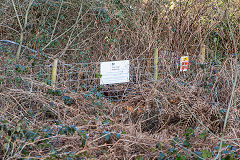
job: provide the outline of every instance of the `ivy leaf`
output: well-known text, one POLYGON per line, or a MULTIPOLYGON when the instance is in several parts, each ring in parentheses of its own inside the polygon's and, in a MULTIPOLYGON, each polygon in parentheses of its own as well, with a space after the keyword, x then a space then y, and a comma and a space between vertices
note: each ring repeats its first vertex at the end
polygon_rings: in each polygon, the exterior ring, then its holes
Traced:
POLYGON ((190 146, 190 145, 189 141, 185 140, 183 143, 185 147, 189 148, 190 146))
POLYGON ((174 28, 170 29, 174 32, 176 31, 176 28, 174 28))
POLYGON ((202 132, 199 136, 201 138, 205 140, 206 140, 206 131, 202 132))
POLYGON ((102 76, 100 73, 96 73, 96 78, 101 78, 102 76))
POLYGON ((207 157, 207 150, 205 149, 203 150, 202 151, 202 156, 205 160, 207 157))
POLYGON ((207 149, 203 149, 205 150, 202 150, 202 156, 204 159, 211 158, 212 157, 211 152, 210 153, 207 149))
POLYGON ((161 151, 159 158, 158 156, 158 160, 162 160, 166 157, 165 156, 161 151))
POLYGON ((105 131, 100 135, 103 136, 105 137, 106 142, 107 141, 109 141, 111 132, 107 131, 105 131), (104 135, 105 135, 106 136, 104 136, 104 135))
POLYGON ((116 136, 119 140, 121 136, 120 133, 116 133, 116 136))

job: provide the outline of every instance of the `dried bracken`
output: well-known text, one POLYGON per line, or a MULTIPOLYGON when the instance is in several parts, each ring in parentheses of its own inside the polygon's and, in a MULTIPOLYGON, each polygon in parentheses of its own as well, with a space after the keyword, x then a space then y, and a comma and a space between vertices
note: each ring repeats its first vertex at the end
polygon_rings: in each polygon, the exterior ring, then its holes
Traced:
POLYGON ((183 158, 216 159, 222 153, 225 158, 240 158, 240 132, 239 128, 240 108, 238 73, 239 67, 238 63, 239 41, 239 6, 237 1, 226 2, 200 1, 164 1, 160 0, 128 1, 113 0, 45 1, 21 1, 9 0, 0 3, 0 71, 0 159, 22 159, 26 158, 45 159, 134 159, 138 160, 145 159, 183 158), (99 86, 99 63, 105 61, 130 59, 130 83, 99 86), (185 72, 180 72, 179 61, 181 56, 189 56, 189 69, 185 72), (52 83, 52 68, 54 59, 58 59, 57 69, 56 84, 52 83), (158 47, 158 65, 154 64, 153 52, 158 47), (157 65, 158 75, 154 74, 154 69, 157 65), (19 60, 14 59, 16 55, 20 56, 19 60), (18 24, 24 22, 24 27, 18 24), (21 34, 20 38, 14 34, 21 34))

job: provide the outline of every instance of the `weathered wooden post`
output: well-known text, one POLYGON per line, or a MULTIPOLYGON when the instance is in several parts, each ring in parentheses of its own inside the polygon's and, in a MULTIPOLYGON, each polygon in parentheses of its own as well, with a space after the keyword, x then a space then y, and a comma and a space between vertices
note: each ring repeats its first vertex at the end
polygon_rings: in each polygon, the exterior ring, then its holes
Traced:
POLYGON ((54 89, 56 85, 56 81, 57 69, 58 59, 55 59, 53 63, 52 72, 52 83, 51 84, 54 89))
POLYGON ((200 64, 204 64, 205 60, 206 48, 204 43, 201 43, 200 48, 200 58, 199 56, 200 60, 200 64))
POLYGON ((158 48, 155 48, 154 51, 154 78, 153 76, 154 80, 156 80, 158 79, 158 48))

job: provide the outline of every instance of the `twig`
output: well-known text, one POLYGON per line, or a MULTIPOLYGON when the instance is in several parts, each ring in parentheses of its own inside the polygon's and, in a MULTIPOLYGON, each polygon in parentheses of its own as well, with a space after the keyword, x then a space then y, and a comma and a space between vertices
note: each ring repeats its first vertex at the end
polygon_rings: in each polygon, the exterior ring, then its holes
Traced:
POLYGON ((17 18, 18 22, 19 25, 21 30, 20 35, 20 43, 18 47, 18 49, 16 55, 16 59, 18 62, 20 55, 21 49, 23 42, 24 31, 27 25, 27 23, 29 11, 32 5, 34 0, 31 0, 28 5, 28 7, 26 11, 24 22, 24 25, 21 24, 19 16, 17 11, 16 6, 14 2, 14 0, 11 0, 13 5, 14 10, 17 18))
MULTIPOLYGON (((228 118, 232 104, 233 99, 235 95, 235 89, 237 84, 239 68, 238 67, 238 57, 236 54, 235 61, 235 71, 234 82, 233 84, 231 96, 229 102, 228 107, 224 121, 223 132, 220 143, 218 154, 220 160, 221 160, 221 151, 223 143, 223 139, 226 128, 227 123, 228 119, 228 118)), ((231 37, 233 42, 234 48, 235 53, 237 53, 237 49, 235 40, 232 30, 229 20, 228 15, 227 8, 226 10, 226 18, 228 25, 230 33, 230 37, 231 37)), ((228 2, 228 6, 229 8, 229 4, 228 2)))
POLYGON ((56 28, 58 21, 61 10, 63 4, 63 0, 61 0, 61 2, 58 13, 55 23, 54 28, 51 35, 50 41, 52 41, 56 28))

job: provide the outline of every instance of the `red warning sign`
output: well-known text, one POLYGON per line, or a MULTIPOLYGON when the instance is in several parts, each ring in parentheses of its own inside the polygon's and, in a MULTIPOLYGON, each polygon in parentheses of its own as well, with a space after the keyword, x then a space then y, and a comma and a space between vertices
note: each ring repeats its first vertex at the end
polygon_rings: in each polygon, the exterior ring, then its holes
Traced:
POLYGON ((188 62, 189 64, 188 58, 189 60, 188 56, 183 56, 182 58, 181 56, 180 63, 180 71, 187 71, 188 67, 188 62))

